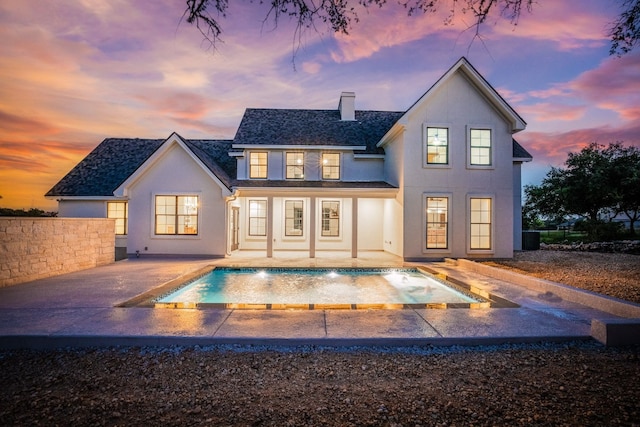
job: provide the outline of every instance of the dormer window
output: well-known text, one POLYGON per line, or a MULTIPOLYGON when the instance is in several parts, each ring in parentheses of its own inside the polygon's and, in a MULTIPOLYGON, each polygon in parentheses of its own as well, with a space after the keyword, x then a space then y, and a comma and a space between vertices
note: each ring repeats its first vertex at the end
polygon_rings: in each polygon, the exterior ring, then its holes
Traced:
POLYGON ((250 152, 250 173, 249 177, 253 179, 266 179, 268 175, 267 152, 250 152))
POLYGON ((322 179, 333 180, 340 180, 340 153, 322 153, 322 179))
POLYGON ((286 179, 304 179, 304 152, 286 152, 286 179))

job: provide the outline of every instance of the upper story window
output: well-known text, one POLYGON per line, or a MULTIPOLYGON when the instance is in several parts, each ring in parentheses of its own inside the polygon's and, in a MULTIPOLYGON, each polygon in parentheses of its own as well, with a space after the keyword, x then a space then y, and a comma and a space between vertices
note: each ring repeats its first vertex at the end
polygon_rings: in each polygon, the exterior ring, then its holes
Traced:
POLYGON ((194 235, 198 234, 198 196, 163 196, 155 196, 155 235, 194 235))
POLYGON ((266 179, 268 171, 267 158, 268 152, 250 152, 250 178, 262 178, 266 179))
POLYGON ((470 145, 469 148, 469 164, 473 166, 490 166, 492 163, 492 152, 491 129, 475 129, 471 128, 469 136, 470 145))
POLYGON ((127 227, 128 227, 128 202, 107 202, 107 218, 115 219, 115 235, 127 235, 128 233, 127 227))
POLYGON ((322 153, 322 179, 336 180, 340 179, 340 153, 322 153))
POLYGON ((426 126, 426 157, 425 161, 427 165, 435 164, 438 165, 445 165, 449 163, 448 153, 449 154, 448 146, 449 136, 448 137, 449 129, 445 127, 432 127, 426 126))
POLYGON ((304 179, 304 152, 286 152, 286 179, 304 179))

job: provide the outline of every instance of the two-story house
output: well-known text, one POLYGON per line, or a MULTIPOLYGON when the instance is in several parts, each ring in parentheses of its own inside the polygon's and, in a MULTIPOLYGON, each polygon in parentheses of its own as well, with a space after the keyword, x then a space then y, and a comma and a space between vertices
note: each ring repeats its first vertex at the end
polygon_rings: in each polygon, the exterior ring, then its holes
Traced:
POLYGON ((336 110, 247 109, 233 140, 189 140, 175 133, 166 139, 106 139, 46 194, 59 201, 59 216, 116 218, 117 246, 128 253, 233 256, 234 252, 251 250, 268 258, 280 251, 300 251, 312 258, 324 251, 343 251, 346 256, 357 257, 359 251, 384 251, 412 260, 452 257, 481 258, 510 258, 521 246, 521 164, 533 159, 511 136, 525 128, 526 123, 465 58, 460 59, 407 110, 396 112, 355 110, 355 93, 343 91, 336 110))

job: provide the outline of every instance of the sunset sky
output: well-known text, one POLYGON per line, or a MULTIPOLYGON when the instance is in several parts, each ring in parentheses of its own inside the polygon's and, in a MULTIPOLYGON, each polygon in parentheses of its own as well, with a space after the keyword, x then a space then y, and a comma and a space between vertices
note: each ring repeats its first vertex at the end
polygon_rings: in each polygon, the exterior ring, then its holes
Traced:
POLYGON ((464 31, 473 21, 470 15, 457 14, 451 26, 442 25, 446 15, 406 16, 406 11, 392 2, 383 8, 362 12, 350 35, 334 35, 321 26, 304 33, 298 46, 294 25, 283 18, 274 30, 272 22, 263 23, 268 10, 256 2, 232 1, 227 18, 222 20, 223 40, 213 52, 195 27, 180 21, 185 7, 185 0, 128 1, 124 0, 1 0, 0 11, 0 207, 56 209, 56 202, 44 199, 44 194, 106 137, 167 138, 174 130, 186 138, 233 138, 245 107, 336 109, 341 91, 355 91, 357 109, 406 111, 461 55, 468 59, 529 124, 526 130, 514 136, 536 159, 523 167, 524 184, 538 184, 551 165, 561 165, 570 151, 574 152, 590 142, 607 143, 617 141, 640 146, 640 49, 621 58, 609 56, 608 27, 619 11, 611 0, 539 0, 531 14, 525 11, 516 26, 496 15, 481 28, 480 38, 474 38, 474 30, 464 31))

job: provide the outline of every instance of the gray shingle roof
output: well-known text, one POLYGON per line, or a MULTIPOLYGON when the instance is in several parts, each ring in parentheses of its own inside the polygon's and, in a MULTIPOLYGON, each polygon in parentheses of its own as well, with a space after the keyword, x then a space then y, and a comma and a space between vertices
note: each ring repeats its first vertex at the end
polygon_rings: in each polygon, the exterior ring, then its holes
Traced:
MULTIPOLYGON (((247 109, 234 140, 220 140, 182 139, 187 146, 218 179, 230 190, 233 186, 246 187, 298 187, 321 188, 396 188, 385 182, 298 181, 286 180, 236 180, 236 158, 229 156, 233 144, 246 145, 316 145, 365 146, 363 153, 384 154, 383 150, 375 145, 403 114, 402 112, 356 111, 356 121, 342 121, 338 110, 294 110, 272 109, 247 109)), ((144 163, 166 140, 162 139, 108 138, 103 141, 51 189, 45 196, 113 196, 114 191, 144 163)), ((532 156, 514 139, 512 148, 514 159, 532 160, 532 156)))
POLYGON ((247 109, 232 143, 242 145, 319 145, 352 146, 366 146, 366 150, 361 153, 370 153, 383 154, 384 150, 375 146, 403 114, 403 112, 367 111, 355 111, 355 121, 341 121, 339 110, 304 110, 282 109, 247 109))
MULTIPOLYGON (((101 143, 45 194, 48 196, 113 196, 113 192, 147 160, 166 140, 160 139, 108 138, 101 143)), ((225 140, 185 140, 186 144, 203 163, 229 188, 235 175, 235 159, 231 159, 227 154, 231 146, 231 141, 225 140)))
POLYGON ((528 159, 528 162, 529 161, 533 160, 533 156, 523 147, 514 139, 512 141, 512 155, 514 159, 528 159))
POLYGON ((231 149, 232 141, 228 140, 195 140, 191 139, 184 142, 192 151, 230 191, 236 177, 237 163, 236 159, 228 155, 231 149))

